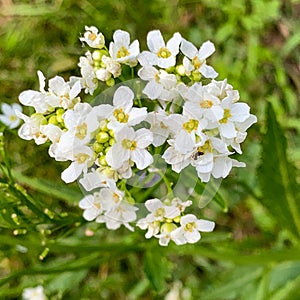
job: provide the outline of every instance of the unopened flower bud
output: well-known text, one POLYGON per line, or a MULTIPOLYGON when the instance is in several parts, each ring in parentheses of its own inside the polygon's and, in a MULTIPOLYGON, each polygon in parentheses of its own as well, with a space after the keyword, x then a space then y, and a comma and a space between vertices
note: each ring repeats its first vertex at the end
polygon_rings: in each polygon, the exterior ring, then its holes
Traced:
POLYGON ((104 132, 102 131, 98 133, 96 137, 97 141, 100 143, 105 143, 109 140, 109 136, 107 132, 104 132))

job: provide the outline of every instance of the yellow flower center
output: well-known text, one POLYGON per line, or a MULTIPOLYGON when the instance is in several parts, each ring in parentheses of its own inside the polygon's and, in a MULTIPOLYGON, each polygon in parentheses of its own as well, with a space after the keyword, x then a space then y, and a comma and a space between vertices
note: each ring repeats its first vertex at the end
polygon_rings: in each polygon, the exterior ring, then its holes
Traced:
POLYGON ((120 199, 120 197, 117 193, 113 193, 113 201, 116 203, 118 203, 120 199))
POLYGON ((13 122, 17 120, 17 116, 13 115, 11 115, 10 117, 9 115, 9 119, 12 123, 13 122))
POLYGON ((157 56, 160 58, 167 58, 171 56, 171 52, 165 47, 161 47, 157 53, 157 56))
POLYGON ((190 222, 192 223, 187 223, 184 228, 185 231, 193 232, 194 229, 196 229, 196 223, 194 222, 190 222))
POLYGON ((99 202, 95 202, 93 203, 94 207, 97 207, 95 208, 99 209, 101 208, 101 204, 99 202))
POLYGON ((86 160, 90 158, 91 157, 87 154, 83 153, 80 153, 75 156, 75 161, 76 159, 77 163, 81 164, 85 163, 86 160))
POLYGON ((205 144, 197 148, 197 152, 199 153, 203 153, 203 154, 207 152, 212 152, 212 148, 211 144, 209 140, 208 140, 204 143, 205 144))
POLYGON ((159 208, 156 210, 154 215, 156 216, 154 217, 163 217, 165 214, 165 209, 161 207, 162 208, 159 208))
POLYGON ((130 53, 127 48, 126 49, 123 45, 118 51, 117 54, 117 58, 120 58, 128 56, 130 53))
POLYGON ((183 129, 184 129, 189 133, 191 133, 191 131, 196 130, 197 130, 198 126, 198 123, 200 123, 196 120, 193 119, 189 120, 190 121, 184 123, 183 125, 183 129))
POLYGON ((123 110, 123 108, 119 108, 121 109, 115 109, 113 113, 114 117, 116 118, 118 122, 123 123, 127 123, 128 121, 129 115, 124 113, 123 110))
POLYGON ((223 118, 218 122, 225 124, 227 123, 229 118, 232 116, 230 110, 228 109, 224 109, 224 111, 223 118))
POLYGON ((210 108, 213 106, 213 102, 210 100, 204 100, 200 102, 200 107, 202 108, 207 108, 205 109, 210 108))
POLYGON ((77 126, 76 128, 76 132, 75 136, 79 139, 81 140, 85 138, 87 134, 87 124, 85 123, 82 124, 77 126))
POLYGON ((94 41, 97 37, 97 35, 95 33, 91 32, 90 34, 89 32, 88 38, 92 41, 94 41))
POLYGON ((196 56, 192 59, 192 63, 195 69, 199 69, 200 68, 202 64, 197 56, 196 56))
POLYGON ((124 147, 125 149, 133 151, 136 147, 137 145, 136 141, 132 141, 128 139, 124 139, 122 142, 123 149, 124 147))

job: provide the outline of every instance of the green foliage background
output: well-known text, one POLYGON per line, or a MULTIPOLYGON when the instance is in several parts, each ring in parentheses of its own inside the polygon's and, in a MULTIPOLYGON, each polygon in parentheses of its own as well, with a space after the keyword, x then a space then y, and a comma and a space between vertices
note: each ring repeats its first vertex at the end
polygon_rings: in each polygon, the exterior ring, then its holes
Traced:
POLYGON ((32 88, 38 89, 36 70, 42 70, 47 78, 59 75, 67 77, 78 73, 76 64, 83 50, 78 39, 85 25, 96 25, 109 40, 116 28, 129 31, 132 38, 138 38, 144 50, 147 32, 153 29, 160 29, 167 39, 177 31, 198 46, 208 39, 214 42, 217 49, 210 62, 219 73, 219 79, 228 78, 228 82, 240 91, 241 100, 248 103, 259 122, 249 129, 247 141, 243 145, 244 153, 240 160, 247 162, 247 168, 233 171, 230 177, 223 181, 218 196, 221 200, 213 201, 202 213, 217 223, 216 230, 211 234, 205 235, 197 245, 159 247, 156 240, 145 240, 142 232, 129 233, 124 230, 110 232, 103 227, 85 222, 77 205, 82 195, 76 184, 66 186, 60 180, 60 173, 67 165, 49 160, 46 146, 38 146, 20 139, 15 131, 4 130, 0 145, 0 299, 20 299, 23 288, 43 284, 50 299, 163 299, 177 281, 181 282, 183 293, 178 299, 251 300, 255 299, 290 300, 300 299, 300 182, 300 124, 299 120, 300 82, 300 1, 296 0, 219 0, 184 0, 154 1, 132 0, 126 1, 56 0, 16 1, 2 0, 0 10, 0 102, 15 103, 21 91, 32 88), (92 237, 86 236, 86 229, 96 231, 92 237), (217 202, 227 203, 227 212, 217 202))

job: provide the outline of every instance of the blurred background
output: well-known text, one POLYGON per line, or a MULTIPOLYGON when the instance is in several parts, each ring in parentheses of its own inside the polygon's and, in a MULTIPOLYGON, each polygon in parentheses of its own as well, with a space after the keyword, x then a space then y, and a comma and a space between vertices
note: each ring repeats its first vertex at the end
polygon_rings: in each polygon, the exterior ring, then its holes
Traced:
POLYGON ((166 39, 178 32, 199 47, 206 39, 215 43, 216 51, 209 61, 219 74, 218 80, 227 78, 229 83, 240 92, 241 101, 248 103, 252 113, 258 117, 258 122, 248 130, 248 136, 242 147, 244 153, 238 159, 247 163, 247 168, 233 171, 228 179, 223 180, 218 196, 223 206, 212 201, 203 214, 217 223, 215 232, 204 237, 197 245, 158 247, 156 240, 146 241, 142 232, 129 233, 122 229, 115 232, 109 232, 102 226, 86 224, 82 218, 78 203, 82 195, 76 184, 64 185, 60 179, 60 173, 68 164, 54 162, 49 158, 46 145, 37 146, 33 143, 21 140, 15 131, 4 131, 4 145, 7 155, 0 158, 2 164, 9 162, 13 175, 10 181, 0 174, 0 299, 19 299, 25 287, 43 284, 49 299, 214 299, 218 300, 237 299, 300 299, 300 224, 299 170, 300 166, 300 109, 300 1, 296 0, 218 0, 170 0, 166 1, 122 0, 102 1, 80 0, 46 0, 26 1, 0 0, 0 102, 15 103, 23 90, 38 89, 37 70, 41 70, 46 77, 79 75, 78 58, 86 52, 79 40, 85 25, 94 25, 105 35, 107 44, 116 28, 130 32, 132 40, 139 39, 142 49, 146 49, 146 37, 149 30, 160 29, 166 39))

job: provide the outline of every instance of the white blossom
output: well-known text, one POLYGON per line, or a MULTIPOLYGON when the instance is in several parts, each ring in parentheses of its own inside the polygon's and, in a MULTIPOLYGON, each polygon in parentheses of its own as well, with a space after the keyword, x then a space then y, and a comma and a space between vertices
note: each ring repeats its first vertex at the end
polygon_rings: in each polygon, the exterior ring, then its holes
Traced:
POLYGON ((40 285, 39 286, 32 288, 25 288, 23 291, 22 296, 23 300, 46 300, 47 298, 44 292, 44 288, 40 285))
POLYGON ((113 98, 113 105, 107 104, 103 104, 95 107, 97 115, 101 118, 105 118, 109 121, 108 128, 114 130, 115 132, 119 130, 125 126, 133 126, 141 122, 146 119, 147 115, 147 107, 139 108, 133 107, 134 94, 130 88, 125 86, 120 86, 115 92, 113 98))
POLYGON ((16 111, 22 112, 22 108, 19 104, 15 103, 11 105, 10 105, 6 103, 2 103, 1 108, 3 114, 0 114, 0 121, 11 129, 13 129, 19 126, 20 122, 20 119, 16 113, 16 111))
POLYGON ((91 221, 95 219, 100 215, 101 215, 103 211, 103 207, 101 202, 101 198, 99 192, 96 192, 92 195, 88 195, 83 198, 79 203, 79 207, 84 210, 83 216, 87 221, 91 221))
POLYGON ((100 49, 104 47, 105 43, 105 39, 102 33, 94 26, 85 26, 85 30, 86 30, 83 37, 80 37, 80 41, 87 43, 90 47, 100 49))
POLYGON ((176 62, 176 56, 179 52, 179 46, 181 42, 182 38, 179 33, 175 33, 171 39, 165 44, 164 40, 160 31, 158 30, 153 30, 148 33, 147 38, 147 44, 150 51, 144 51, 140 54, 138 59, 141 65, 144 66, 150 65, 151 66, 155 65, 161 68, 168 68, 174 66, 176 62))
POLYGON ((200 240, 201 237, 200 232, 209 232, 213 231, 215 225, 214 222, 209 221, 200 219, 200 220, 194 215, 190 214, 184 215, 186 216, 181 217, 180 223, 180 227, 171 232, 171 237, 177 245, 180 245, 188 243, 195 243, 200 240))
POLYGON ((144 128, 140 129, 135 132, 131 127, 123 127, 120 131, 116 132, 115 136, 116 142, 107 152, 106 157, 107 162, 112 168, 117 169, 122 167, 123 163, 132 160, 136 165, 137 169, 143 169, 150 165, 153 161, 153 157, 145 148, 151 144, 153 140, 152 132, 144 128))
POLYGON ((130 45, 130 36, 128 32, 121 30, 116 30, 113 35, 113 42, 110 43, 109 48, 109 52, 113 60, 114 60, 119 63, 123 63, 128 65, 132 67, 136 65, 137 63, 137 58, 140 52, 139 47, 139 41, 137 40, 133 41, 130 45))
POLYGON ((181 45, 180 49, 185 56, 183 60, 183 64, 185 68, 187 75, 190 75, 191 72, 195 70, 200 72, 204 77, 209 78, 214 78, 218 76, 218 73, 210 66, 206 65, 206 59, 210 56, 215 52, 215 48, 213 42, 207 41, 202 44, 199 50, 190 42, 184 39, 182 39, 181 45))
POLYGON ((98 85, 98 81, 94 68, 94 64, 92 56, 90 52, 89 51, 85 53, 85 56, 81 56, 79 60, 78 66, 80 67, 81 76, 80 80, 82 88, 84 89, 85 93, 93 94, 98 85))
POLYGON ((158 70, 152 66, 146 66, 141 68, 138 72, 138 76, 143 80, 148 81, 148 82, 143 90, 143 92, 148 98, 153 100, 156 99, 160 99, 166 101, 170 101, 178 95, 176 88, 177 83, 177 79, 174 74, 170 74, 163 70, 158 70))

